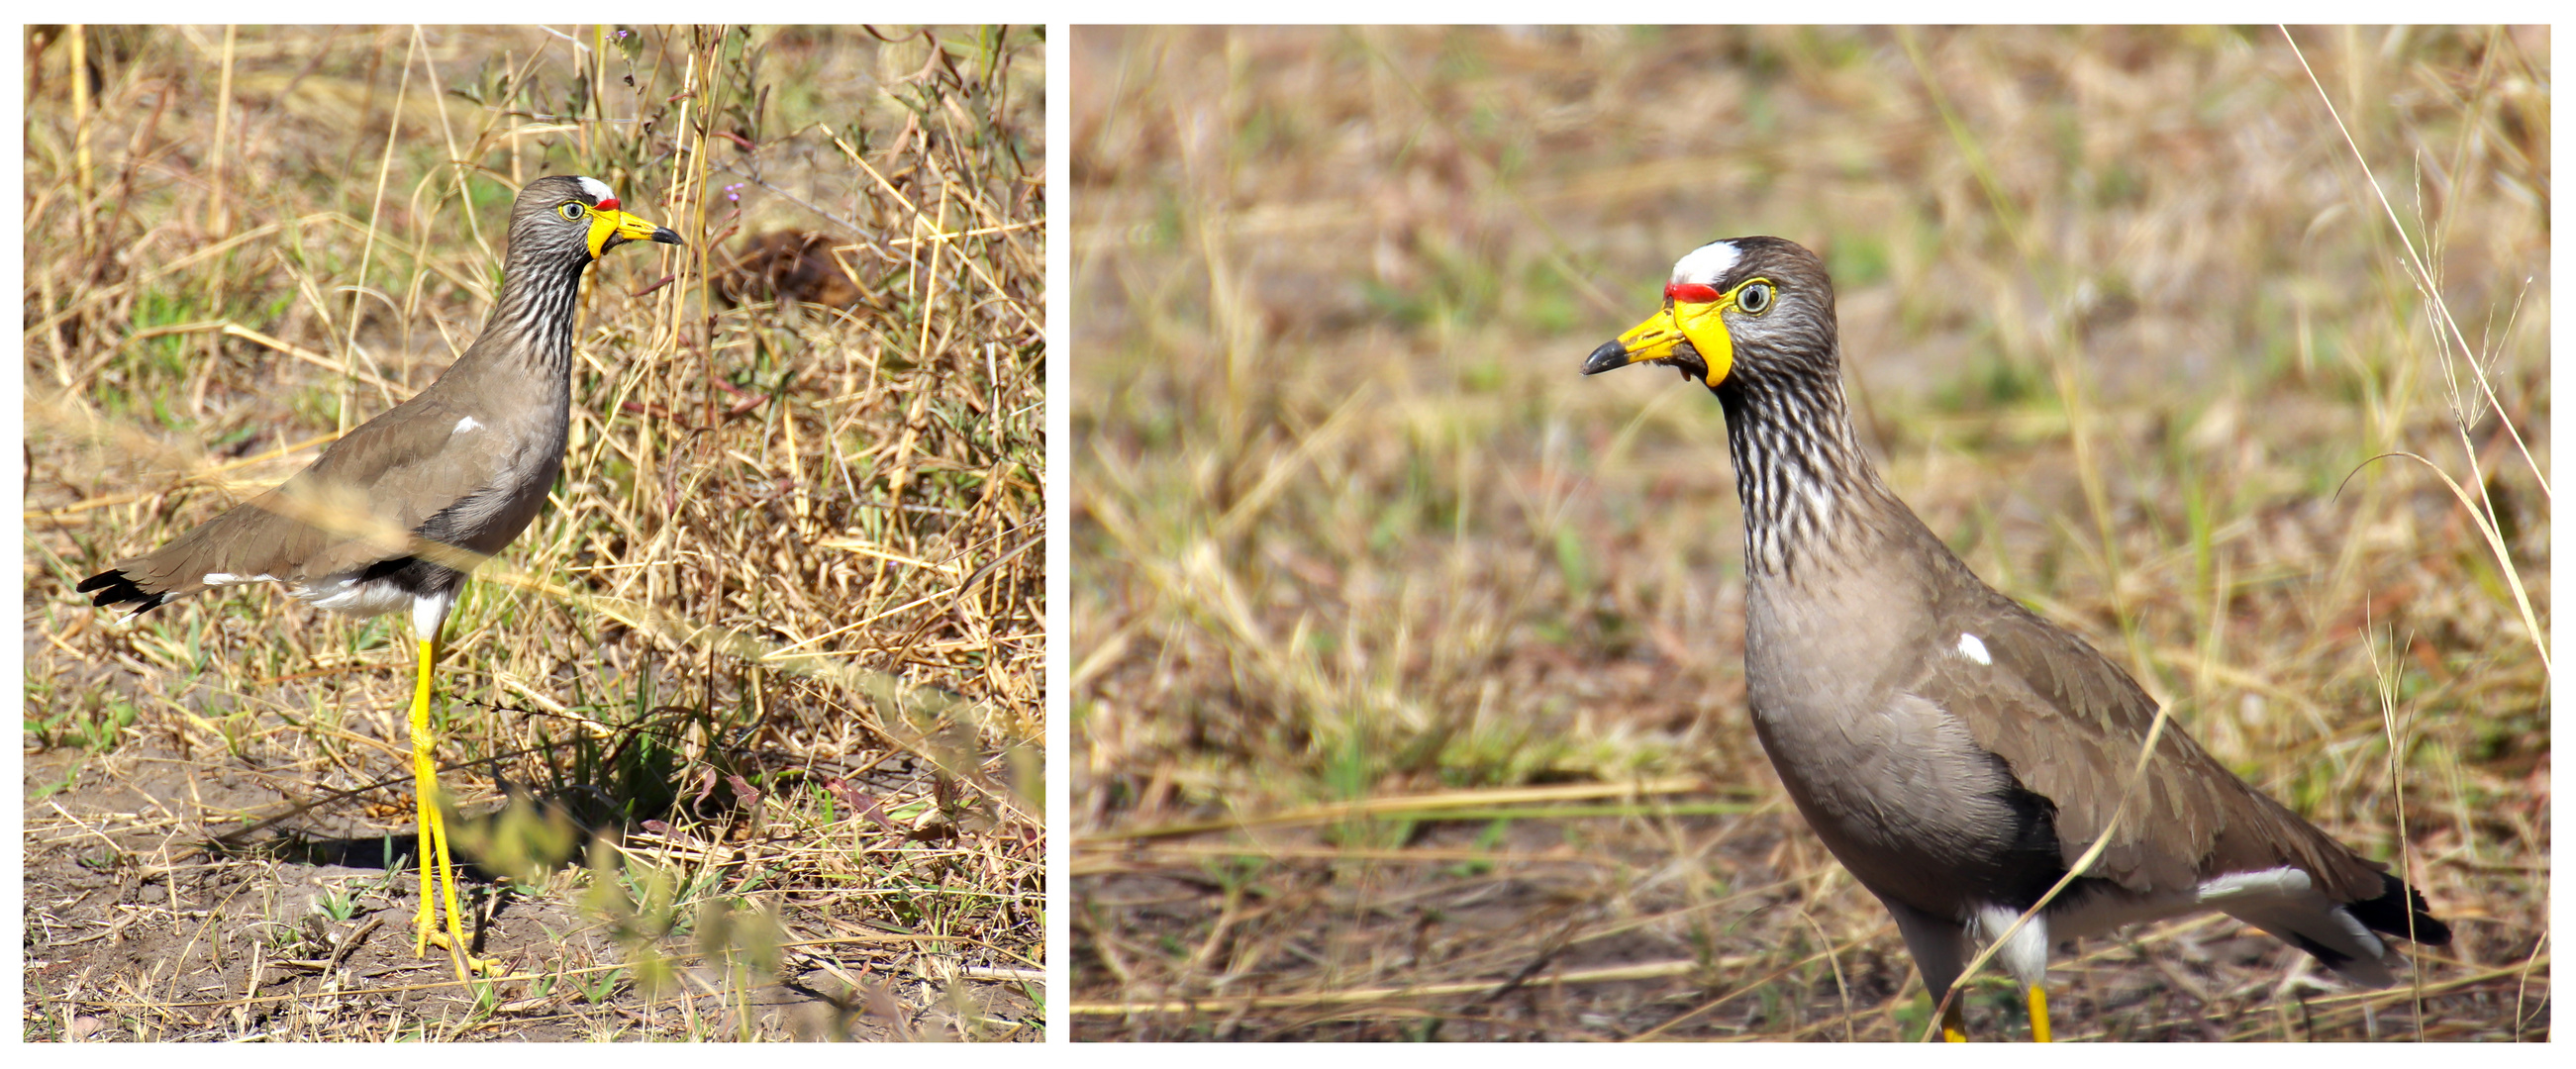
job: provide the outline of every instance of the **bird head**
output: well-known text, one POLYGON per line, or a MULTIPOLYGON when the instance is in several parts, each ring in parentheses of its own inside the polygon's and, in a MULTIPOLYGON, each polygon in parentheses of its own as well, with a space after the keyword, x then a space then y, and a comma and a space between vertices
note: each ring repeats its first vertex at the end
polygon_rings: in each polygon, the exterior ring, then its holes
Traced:
POLYGON ((1588 375, 1638 363, 1663 364, 1714 390, 1731 377, 1758 376, 1807 364, 1802 370, 1833 375, 1835 315, 1830 280, 1820 260, 1806 248, 1780 238, 1756 236, 1719 240, 1693 250, 1674 265, 1660 310, 1616 339, 1593 350, 1582 369, 1588 375))
POLYGON ((619 200, 605 184, 590 177, 555 175, 533 180, 522 190, 514 206, 511 248, 580 248, 594 261, 616 245, 631 241, 647 241, 677 245, 686 244, 675 231, 655 225, 622 210, 619 200))

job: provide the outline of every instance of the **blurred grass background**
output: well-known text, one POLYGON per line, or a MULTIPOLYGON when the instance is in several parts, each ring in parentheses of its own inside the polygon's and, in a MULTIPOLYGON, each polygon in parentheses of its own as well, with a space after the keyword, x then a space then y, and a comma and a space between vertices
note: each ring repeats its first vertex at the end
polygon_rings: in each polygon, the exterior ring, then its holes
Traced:
MULTIPOLYGON (((2548 618, 2549 42, 2546 29, 2297 30, 2293 47, 2278 29, 1078 29, 1070 40, 1075 330, 1072 713, 1077 1038, 1914 1038, 1930 1009, 1891 922, 1797 820, 1751 733, 1743 704, 1740 531, 1720 409, 1705 391, 1653 373, 1581 379, 1583 354, 1652 310, 1673 258, 1714 237, 1774 233, 1819 249, 1837 281, 1849 392, 1888 482, 1989 581, 2102 647, 2230 767, 2369 855, 2400 863, 2461 935, 2450 948, 2415 950, 2421 986, 2366 993, 2323 982, 2306 956, 2218 917, 2090 941, 2052 969, 2061 1037, 2546 1039, 2549 767, 2544 629, 2548 618)), ((2026 1036, 2015 998, 1989 982, 1969 1002, 1972 1034, 2026 1036)))
POLYGON ((1031 28, 283 28, 46 26, 27 31, 25 741, 28 1038, 179 1039, 1037 1038, 1042 1032, 1042 623, 1044 39, 1031 28), (358 621, 313 611, 261 586, 206 595, 126 623, 70 590, 78 579, 158 544, 310 463, 320 444, 429 383, 481 330, 497 293, 506 213, 520 183, 546 173, 591 174, 690 245, 619 250, 588 271, 576 339, 570 457, 550 509, 468 588, 439 666, 442 782, 472 821, 457 839, 485 871, 483 947, 513 975, 460 990, 445 957, 413 959, 407 709, 413 649, 400 616, 358 621), (783 300, 736 253, 782 231, 841 298, 783 300))

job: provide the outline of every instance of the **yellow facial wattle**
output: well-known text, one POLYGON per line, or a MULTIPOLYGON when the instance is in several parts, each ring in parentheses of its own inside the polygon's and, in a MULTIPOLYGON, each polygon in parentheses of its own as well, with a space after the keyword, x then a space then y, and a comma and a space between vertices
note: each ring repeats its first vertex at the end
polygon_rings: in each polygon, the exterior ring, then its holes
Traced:
POLYGON ((1701 355, 1707 366, 1704 384, 1713 388, 1725 380, 1731 370, 1733 359, 1733 341, 1721 314, 1736 307, 1736 292, 1729 292, 1713 302, 1689 303, 1676 300, 1666 314, 1677 323, 1680 331, 1701 355))

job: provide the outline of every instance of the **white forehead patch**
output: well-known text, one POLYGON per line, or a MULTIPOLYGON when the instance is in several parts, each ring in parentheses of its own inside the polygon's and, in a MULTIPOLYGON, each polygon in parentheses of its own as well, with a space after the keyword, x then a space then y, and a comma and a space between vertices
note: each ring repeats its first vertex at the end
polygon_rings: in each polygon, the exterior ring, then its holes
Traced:
POLYGON ((578 176, 577 181, 583 192, 591 197, 595 203, 612 201, 616 199, 612 191, 604 183, 586 176, 578 176))
POLYGON ((1713 284, 1735 266, 1740 258, 1740 251, 1729 241, 1718 241, 1703 246, 1685 255, 1675 265, 1670 279, 1671 283, 1688 283, 1713 284))

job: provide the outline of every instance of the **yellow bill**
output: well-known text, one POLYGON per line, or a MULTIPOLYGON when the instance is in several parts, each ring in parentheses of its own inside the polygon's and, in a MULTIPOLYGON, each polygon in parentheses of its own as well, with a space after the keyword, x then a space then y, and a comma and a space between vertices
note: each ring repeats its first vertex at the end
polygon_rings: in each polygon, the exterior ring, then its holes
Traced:
POLYGON ((1720 294, 1707 285, 1679 283, 1667 287, 1667 300, 1663 308, 1611 342, 1605 343, 1590 354, 1581 370, 1589 375, 1636 363, 1658 363, 1679 368, 1685 375, 1713 388, 1725 379, 1732 367, 1733 343, 1721 314, 1735 305, 1736 292, 1720 294))

